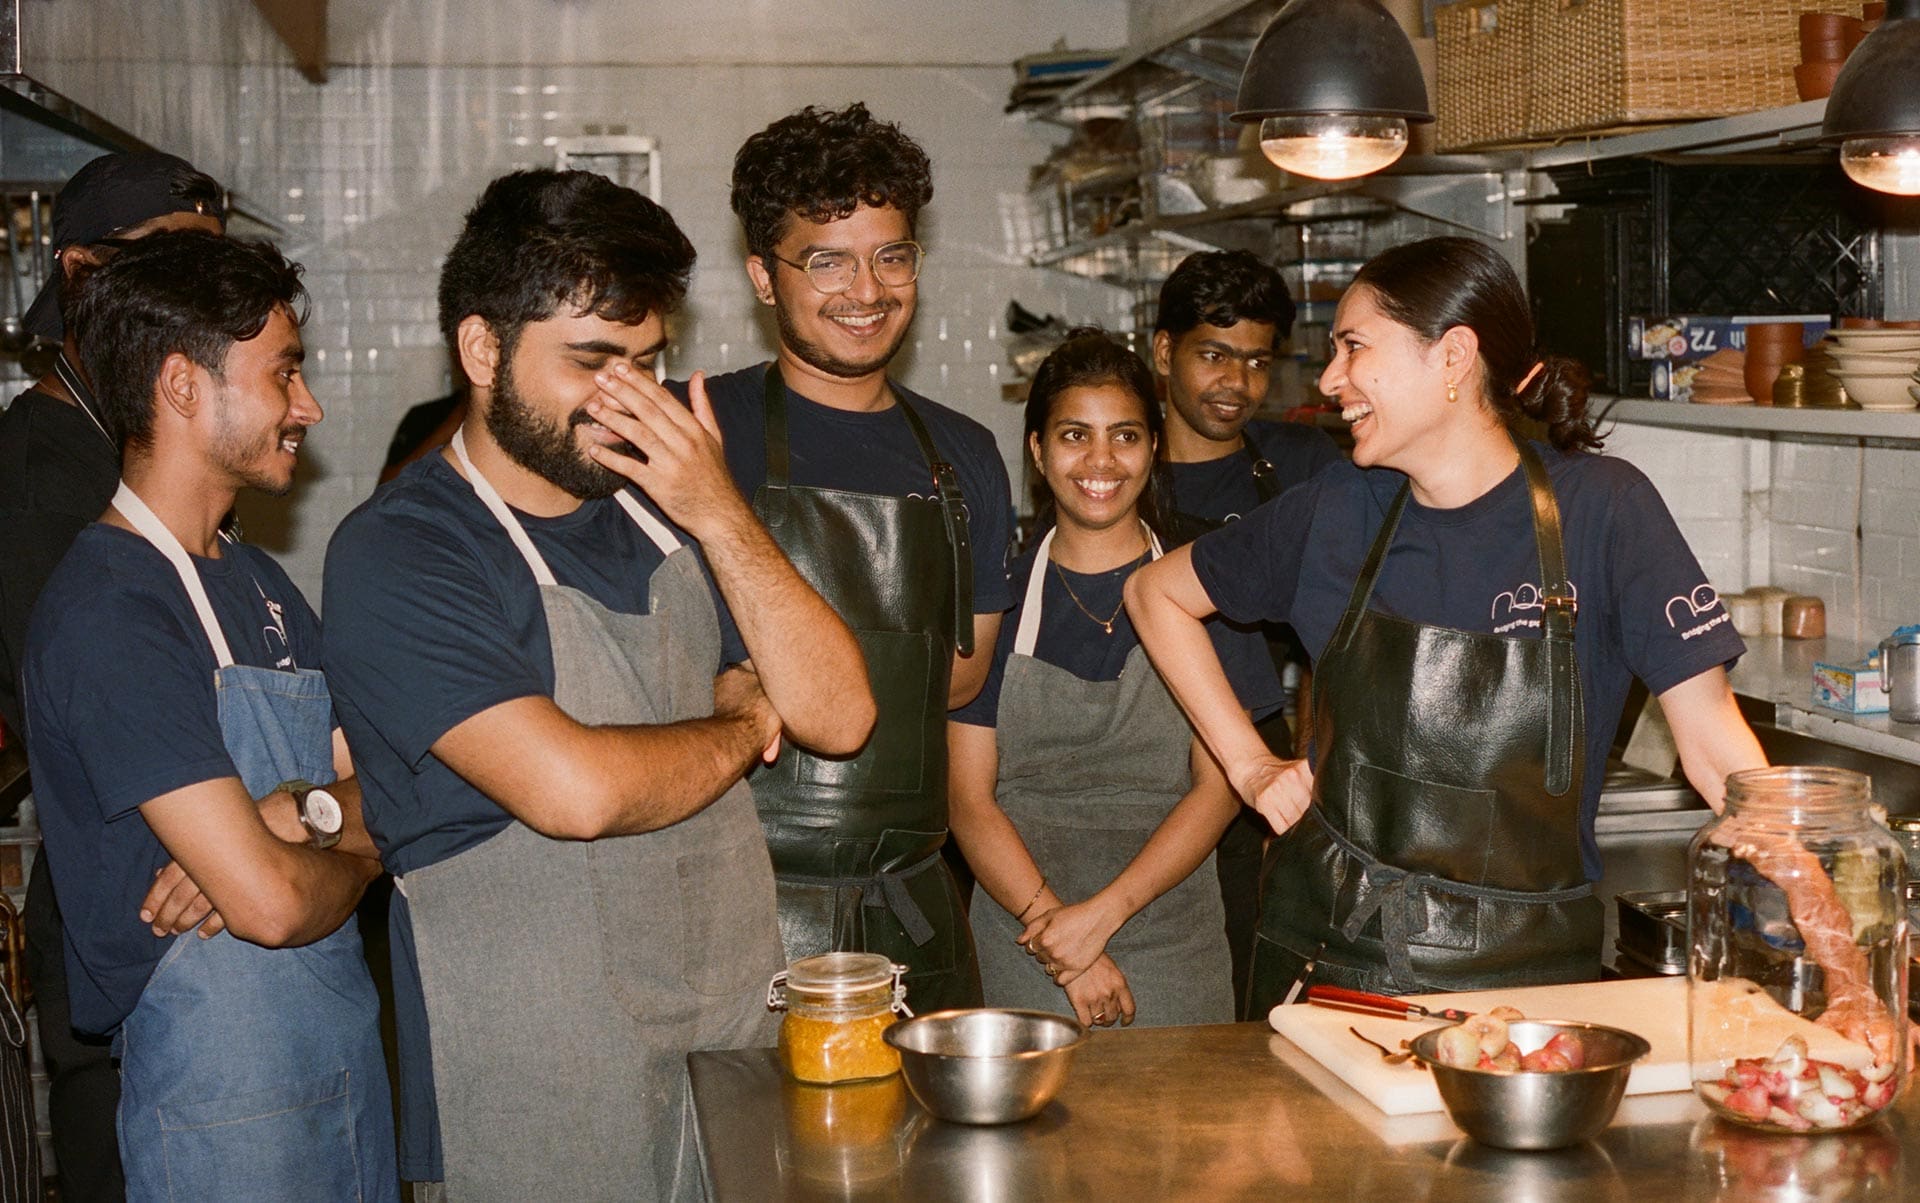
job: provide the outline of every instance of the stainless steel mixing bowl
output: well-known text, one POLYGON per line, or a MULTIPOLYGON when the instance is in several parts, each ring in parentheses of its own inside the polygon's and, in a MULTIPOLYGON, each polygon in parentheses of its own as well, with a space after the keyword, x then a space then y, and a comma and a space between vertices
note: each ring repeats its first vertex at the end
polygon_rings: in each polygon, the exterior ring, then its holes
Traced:
POLYGON ((1004 1124, 1028 1119, 1045 1107, 1063 1084, 1074 1050, 1086 1039, 1087 1031, 1072 1019, 1039 1011, 987 1008, 936 1012, 893 1025, 885 1031, 885 1040, 900 1052, 904 1076, 914 1096, 938 1119, 971 1124, 1004 1124))
POLYGON ((1497 1148, 1535 1150, 1560 1148, 1589 1140, 1605 1129, 1615 1115, 1633 1064, 1651 1052, 1646 1039, 1621 1029, 1571 1021, 1519 1020, 1509 1023, 1510 1038, 1523 1054, 1538 1050, 1559 1031, 1577 1035, 1586 1051, 1583 1069, 1545 1072, 1498 1072, 1449 1066, 1438 1060, 1438 1027, 1411 1040, 1412 1053, 1433 1072, 1442 1100, 1455 1123, 1473 1139, 1497 1148))

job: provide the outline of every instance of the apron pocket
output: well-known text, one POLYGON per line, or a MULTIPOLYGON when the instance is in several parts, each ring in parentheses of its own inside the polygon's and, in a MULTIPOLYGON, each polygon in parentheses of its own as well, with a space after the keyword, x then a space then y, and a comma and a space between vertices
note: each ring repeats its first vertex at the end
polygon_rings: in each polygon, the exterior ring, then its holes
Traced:
POLYGON ((741 866, 750 863, 759 849, 730 840, 720 846, 680 855, 676 864, 680 924, 678 939, 683 981, 695 993, 706 996, 726 996, 763 985, 769 969, 760 953, 763 923, 755 921, 774 909, 771 889, 765 898, 740 896, 741 866))
POLYGON ((1361 764, 1354 767, 1345 834, 1388 865, 1471 884, 1487 882, 1497 796, 1494 790, 1456 786, 1400 774, 1375 765, 1361 764))
POLYGON ((211 1101, 156 1107, 171 1199, 201 1203, 218 1200, 275 1200, 281 1203, 328 1203, 359 1198, 360 1186, 353 1132, 350 1071, 340 1070, 274 1087, 211 1101))
MULTIPOLYGON (((919 792, 924 788, 929 726, 937 724, 932 735, 943 738, 944 708, 937 713, 930 709, 931 682, 935 669, 935 640, 925 632, 855 630, 855 634, 865 657, 869 680, 881 723, 860 753, 846 759, 800 754, 797 774, 799 783, 862 792, 919 792)), ((944 668, 938 679, 946 680, 944 668)))

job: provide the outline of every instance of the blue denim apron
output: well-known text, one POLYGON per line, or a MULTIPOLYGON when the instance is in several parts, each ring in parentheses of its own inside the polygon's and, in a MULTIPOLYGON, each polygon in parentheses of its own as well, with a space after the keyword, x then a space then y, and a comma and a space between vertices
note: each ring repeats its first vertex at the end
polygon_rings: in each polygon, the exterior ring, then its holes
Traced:
MULTIPOLYGON (((354 917, 331 935, 304 948, 266 949, 223 932, 205 941, 192 933, 175 937, 114 1041, 123 1074, 118 1129, 129 1200, 397 1203, 399 1198, 390 1091, 378 1030, 377 1002, 354 917)), ((332 781, 330 694, 323 673, 313 670, 282 671, 236 664, 196 571, 180 543, 123 482, 113 506, 173 563, 201 621, 218 663, 215 681, 223 741, 250 796, 261 797, 286 780, 332 781)))

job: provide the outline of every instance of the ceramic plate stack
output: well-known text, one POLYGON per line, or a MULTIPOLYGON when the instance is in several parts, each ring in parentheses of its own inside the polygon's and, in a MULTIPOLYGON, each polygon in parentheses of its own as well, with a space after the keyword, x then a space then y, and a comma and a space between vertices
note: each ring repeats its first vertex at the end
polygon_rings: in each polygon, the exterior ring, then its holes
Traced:
POLYGON ((1832 372, 1844 386, 1850 399, 1865 410, 1907 410, 1920 405, 1920 330, 1874 328, 1870 329, 1835 329, 1828 334, 1825 345, 1832 372))

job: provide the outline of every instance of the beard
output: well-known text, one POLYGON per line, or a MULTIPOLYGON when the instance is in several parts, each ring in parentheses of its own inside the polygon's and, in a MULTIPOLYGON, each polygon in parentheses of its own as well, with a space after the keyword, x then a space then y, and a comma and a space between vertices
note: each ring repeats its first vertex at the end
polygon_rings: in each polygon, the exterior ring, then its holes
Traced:
MULTIPOLYGON (((628 483, 625 478, 588 458, 573 435, 574 427, 592 422, 583 408, 572 411, 564 425, 548 419, 530 407, 515 385, 509 356, 496 381, 485 415, 486 428, 504 453, 516 463, 585 502, 612 496, 628 483)), ((627 455, 638 456, 631 444, 619 443, 608 449, 627 455)))
MULTIPOLYGON (((897 353, 906 336, 910 323, 904 323, 892 341, 867 361, 844 360, 801 334, 786 306, 777 304, 775 308, 777 324, 782 344, 791 350, 803 362, 824 373, 844 379, 858 379, 884 369, 897 353)), ((900 301, 893 300, 886 306, 889 314, 901 308, 900 301)))
POLYGON ((296 424, 286 425, 250 439, 233 421, 235 409, 227 387, 223 382, 217 401, 219 406, 212 450, 214 457, 227 468, 241 488, 250 489, 275 497, 287 495, 293 487, 293 473, 289 472, 284 478, 264 472, 253 466, 274 454, 282 441, 290 437, 304 438, 304 428, 296 424))

